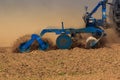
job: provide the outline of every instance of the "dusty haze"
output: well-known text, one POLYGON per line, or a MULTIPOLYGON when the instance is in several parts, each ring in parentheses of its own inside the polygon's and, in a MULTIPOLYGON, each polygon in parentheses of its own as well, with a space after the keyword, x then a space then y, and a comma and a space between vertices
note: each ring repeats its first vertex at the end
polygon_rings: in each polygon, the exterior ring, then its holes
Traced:
MULTIPOLYGON (((101 0, 1 0, 0 3, 0 46, 9 46, 20 36, 27 34, 38 33, 44 28, 51 26, 55 26, 56 28, 60 28, 60 22, 63 21, 65 22, 65 27, 71 27, 71 26, 76 28, 83 27, 84 27, 84 23, 81 18, 84 13, 84 6, 86 5, 90 6, 89 10, 91 10, 96 4, 96 3, 101 0)), ((100 16, 98 15, 97 15, 98 17, 100 16)))

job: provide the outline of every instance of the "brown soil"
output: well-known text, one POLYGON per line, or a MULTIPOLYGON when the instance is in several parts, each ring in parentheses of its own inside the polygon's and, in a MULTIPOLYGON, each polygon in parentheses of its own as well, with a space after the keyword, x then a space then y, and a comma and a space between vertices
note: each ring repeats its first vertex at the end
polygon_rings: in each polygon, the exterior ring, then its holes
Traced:
POLYGON ((120 44, 112 44, 103 48, 96 49, 92 49, 86 50, 88 49, 82 49, 77 47, 70 50, 52 50, 44 52, 45 51, 40 51, 36 50, 29 53, 20 54, 15 54, 11 52, 10 53, 11 48, 0 48, 0 80, 120 80, 120 44))

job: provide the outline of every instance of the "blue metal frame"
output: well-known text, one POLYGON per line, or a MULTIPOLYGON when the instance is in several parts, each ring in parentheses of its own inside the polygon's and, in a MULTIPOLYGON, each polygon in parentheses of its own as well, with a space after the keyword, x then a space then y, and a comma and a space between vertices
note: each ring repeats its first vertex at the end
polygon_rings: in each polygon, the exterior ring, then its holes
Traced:
POLYGON ((92 16, 99 8, 100 7, 102 6, 102 19, 103 21, 106 20, 106 8, 107 0, 101 0, 97 5, 91 12, 88 16, 91 17, 92 17, 92 16))
POLYGON ((105 32, 99 28, 96 27, 96 26, 97 21, 100 25, 104 24, 105 21, 106 23, 106 8, 107 0, 101 0, 97 5, 91 12, 92 13, 88 13, 87 11, 87 15, 88 14, 86 18, 88 20, 91 18, 93 18, 92 16, 99 8, 100 7, 102 6, 102 19, 96 20, 94 17, 95 20, 96 22, 94 22, 95 24, 90 25, 90 23, 86 23, 87 26, 84 28, 76 29, 72 28, 64 29, 63 21, 62 24, 62 29, 45 29, 41 31, 40 35, 41 37, 46 33, 50 33, 50 32, 58 34, 66 33, 64 34, 70 34, 74 32, 75 33, 97 33, 95 32, 99 30, 100 31, 102 32, 100 33, 105 32))

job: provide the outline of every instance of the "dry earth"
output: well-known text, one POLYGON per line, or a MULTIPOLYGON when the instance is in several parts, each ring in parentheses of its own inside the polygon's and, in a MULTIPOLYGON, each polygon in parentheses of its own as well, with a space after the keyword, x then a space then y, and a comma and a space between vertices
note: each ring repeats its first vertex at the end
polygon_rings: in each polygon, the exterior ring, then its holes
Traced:
POLYGON ((110 44, 103 48, 86 50, 86 49, 79 48, 77 47, 70 50, 52 50, 45 52, 36 50, 29 53, 22 54, 18 53, 12 53, 10 48, 0 48, 0 80, 120 80, 120 44, 117 44, 113 43, 115 44, 110 44))

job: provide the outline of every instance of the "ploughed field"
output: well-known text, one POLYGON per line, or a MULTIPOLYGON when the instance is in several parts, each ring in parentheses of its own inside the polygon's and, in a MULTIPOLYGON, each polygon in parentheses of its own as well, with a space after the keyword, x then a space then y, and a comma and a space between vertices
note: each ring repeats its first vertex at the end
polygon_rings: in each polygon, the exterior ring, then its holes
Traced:
POLYGON ((35 50, 29 53, 23 53, 25 54, 17 53, 13 53, 11 50, 11 48, 0 48, 0 80, 120 80, 120 44, 118 43, 111 43, 104 47, 97 49, 85 49, 77 47, 74 48, 70 50, 61 50, 59 49, 55 50, 43 51, 35 50))

